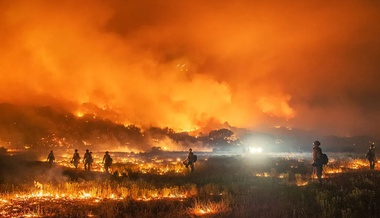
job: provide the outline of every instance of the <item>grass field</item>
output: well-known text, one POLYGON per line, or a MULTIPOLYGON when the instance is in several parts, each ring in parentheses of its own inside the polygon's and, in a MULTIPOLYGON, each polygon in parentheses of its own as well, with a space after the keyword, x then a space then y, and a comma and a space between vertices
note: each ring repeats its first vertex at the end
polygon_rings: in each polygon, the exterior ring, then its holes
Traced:
POLYGON ((191 173, 174 157, 156 154, 141 157, 134 155, 135 163, 124 161, 115 162, 112 169, 112 174, 107 175, 99 170, 95 172, 85 172, 81 169, 75 170, 63 164, 57 164, 52 167, 41 161, 27 160, 17 156, 1 156, 0 217, 199 217, 210 217, 380 217, 380 186, 380 171, 370 171, 365 160, 348 155, 331 157, 330 162, 325 168, 324 182, 321 187, 313 175, 309 155, 224 155, 214 156, 210 154, 200 156, 195 168, 195 172, 191 173))

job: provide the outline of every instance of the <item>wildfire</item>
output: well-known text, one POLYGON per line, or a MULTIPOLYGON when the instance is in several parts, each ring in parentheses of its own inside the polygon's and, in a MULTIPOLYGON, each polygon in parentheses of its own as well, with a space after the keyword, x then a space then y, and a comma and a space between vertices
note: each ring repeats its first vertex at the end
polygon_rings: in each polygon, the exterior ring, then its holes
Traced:
POLYGON ((194 215, 197 216, 209 215, 221 213, 224 213, 230 210, 228 203, 224 202, 223 200, 219 202, 215 202, 209 201, 204 202, 197 199, 194 202, 194 207, 189 209, 189 213, 194 215))
POLYGON ((352 159, 348 161, 340 161, 339 163, 335 163, 333 162, 330 166, 330 164, 324 167, 324 173, 327 174, 337 174, 342 173, 349 170, 356 170, 365 169, 369 169, 369 164, 367 160, 363 159, 352 159))
POLYGON ((45 204, 55 204, 59 205, 66 204, 97 204, 106 200, 117 201, 122 201, 126 198, 138 201, 150 201, 164 199, 168 199, 182 201, 187 198, 197 195, 197 190, 195 185, 187 186, 184 188, 179 189, 179 187, 166 187, 159 189, 155 187, 147 188, 148 187, 141 188, 135 183, 118 184, 117 186, 112 186, 108 183, 99 184, 99 182, 94 181, 82 183, 65 183, 55 186, 48 183, 45 184, 35 181, 34 186, 28 191, 23 191, 15 193, 9 193, 0 197, 0 217, 39 217, 38 205, 45 204), (32 209, 24 209, 25 206, 32 209))
POLYGON ((305 186, 309 183, 306 181, 299 181, 301 182, 297 182, 296 185, 299 186, 305 186))
POLYGON ((341 173, 344 171, 340 168, 336 168, 336 169, 331 168, 324 171, 326 172, 324 173, 329 174, 336 174, 341 173))
POLYGON ((255 176, 258 177, 268 177, 271 175, 267 172, 262 172, 264 173, 256 173, 255 176))
POLYGON ((355 159, 349 164, 348 168, 353 169, 358 169, 364 167, 369 167, 369 165, 368 161, 366 161, 362 159, 355 159))
POLYGON ((83 117, 84 115, 84 113, 80 111, 78 111, 74 114, 78 117, 83 117))
MULTIPOLYGON (((146 174, 150 174, 165 175, 170 173, 175 174, 182 174, 186 172, 186 169, 183 165, 181 158, 165 158, 159 159, 156 157, 150 158, 146 157, 146 158, 130 153, 124 153, 122 154, 118 153, 113 155, 111 152, 113 160, 113 164, 110 169, 111 173, 119 172, 119 174, 125 172, 125 169, 129 169, 129 172, 146 174)), ((70 161, 73 154, 65 153, 55 154, 56 157, 55 164, 61 166, 74 169, 74 165, 70 161)), ((102 161, 102 157, 103 153, 99 152, 93 152, 94 161, 91 166, 91 171, 98 172, 104 172, 104 169, 102 161)), ((78 170, 84 169, 83 163, 80 163, 78 170)), ((45 157, 41 157, 39 161, 46 161, 45 157)), ((201 165, 201 161, 197 161, 197 165, 201 165)))

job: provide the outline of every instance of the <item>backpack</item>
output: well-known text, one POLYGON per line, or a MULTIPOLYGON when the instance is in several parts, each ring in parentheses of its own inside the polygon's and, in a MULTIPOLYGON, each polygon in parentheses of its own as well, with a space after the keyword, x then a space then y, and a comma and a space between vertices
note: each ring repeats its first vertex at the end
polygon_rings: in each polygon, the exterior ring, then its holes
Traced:
POLYGON ((324 166, 325 165, 327 164, 329 159, 328 160, 328 156, 324 153, 322 153, 321 158, 321 162, 324 166))
POLYGON ((197 160, 197 155, 193 155, 193 162, 195 163, 197 160))
POLYGON ((111 157, 107 157, 105 161, 105 164, 109 166, 113 165, 112 164, 113 160, 111 157))
POLYGON ((367 159, 370 160, 375 160, 375 155, 374 150, 372 150, 370 149, 366 155, 367 159))

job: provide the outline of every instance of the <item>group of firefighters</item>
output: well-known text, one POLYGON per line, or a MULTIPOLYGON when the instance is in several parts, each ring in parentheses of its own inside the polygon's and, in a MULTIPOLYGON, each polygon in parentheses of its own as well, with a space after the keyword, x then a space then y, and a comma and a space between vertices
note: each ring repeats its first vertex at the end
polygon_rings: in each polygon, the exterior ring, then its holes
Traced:
MULTIPOLYGON (((89 149, 86 149, 86 154, 85 152, 83 160, 84 166, 84 170, 89 172, 92 164, 93 162, 92 152, 89 151, 89 149)), ((189 152, 187 158, 182 162, 188 169, 189 165, 192 173, 194 170, 194 163, 196 160, 191 148, 190 147, 189 152)), ((104 167, 106 173, 109 173, 109 169, 111 166, 113 161, 108 151, 106 151, 104 157, 103 155, 103 159, 102 163, 104 167)), ((78 149, 75 149, 75 153, 74 153, 72 158, 69 162, 74 165, 75 169, 77 169, 81 158, 78 152, 78 149)), ((47 160, 51 166, 55 163, 55 158, 52 150, 49 154, 47 160)))
MULTIPOLYGON (((320 147, 321 143, 318 141, 313 142, 313 163, 314 171, 316 174, 319 182, 322 184, 322 178, 323 164, 321 160, 323 153, 320 147)), ((370 165, 370 169, 374 171, 376 160, 375 149, 375 145, 372 143, 366 155, 370 165)), ((186 167, 187 169, 189 166, 192 173, 194 170, 194 165, 196 158, 190 147, 187 158, 182 162, 186 167)), ((90 171, 91 166, 93 162, 92 152, 87 149, 83 159, 84 167, 85 171, 90 171)), ((110 156, 108 151, 106 151, 102 163, 104 164, 105 172, 109 174, 109 169, 112 164, 112 159, 110 156)), ((77 149, 75 149, 75 152, 70 162, 74 165, 77 170, 80 159, 81 159, 77 149)), ((48 155, 47 159, 51 166, 55 160, 52 150, 48 155)))
MULTIPOLYGON (((313 144, 313 162, 314 172, 316 173, 319 183, 322 184, 322 173, 323 169, 322 156, 323 155, 322 150, 320 147, 321 143, 319 141, 315 141, 313 144)), ((369 161, 370 169, 373 170, 375 169, 375 163, 377 162, 376 157, 375 149, 375 145, 376 144, 372 143, 367 153, 366 154, 366 159, 369 161)))
MULTIPOLYGON (((89 149, 86 149, 86 153, 84 155, 83 160, 84 166, 84 170, 89 172, 91 168, 92 164, 94 160, 92 156, 92 152, 89 151, 89 149)), ((106 151, 104 157, 103 155, 103 160, 102 162, 106 173, 109 173, 109 169, 112 164, 112 159, 108 151, 106 151)), ((81 158, 78 152, 78 149, 75 149, 75 153, 74 153, 72 158, 70 161, 70 163, 74 165, 75 169, 77 169, 81 158)), ((54 156, 53 151, 50 151, 49 156, 48 154, 47 160, 51 166, 53 165, 55 161, 55 157, 54 156)))

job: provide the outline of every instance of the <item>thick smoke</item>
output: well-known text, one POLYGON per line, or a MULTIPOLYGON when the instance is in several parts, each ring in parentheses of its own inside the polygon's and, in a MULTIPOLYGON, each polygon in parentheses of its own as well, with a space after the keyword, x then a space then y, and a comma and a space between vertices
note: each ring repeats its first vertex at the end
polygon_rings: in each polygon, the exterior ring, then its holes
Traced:
POLYGON ((94 104, 99 110, 98 115, 103 114, 120 123, 148 126, 167 126, 180 130, 190 130, 228 121, 233 126, 257 128, 281 125, 339 135, 378 134, 375 128, 380 119, 378 112, 380 108, 379 68, 379 36, 380 6, 376 1, 349 1, 333 3, 294 1, 290 3, 282 1, 274 2, 240 0, 236 1, 124 1, 120 0, 102 1, 0 1, 0 30, 5 34, 1 34, 0 62, 2 78, 0 82, 0 101, 19 104, 54 105, 80 113, 89 109, 85 104, 94 104))

